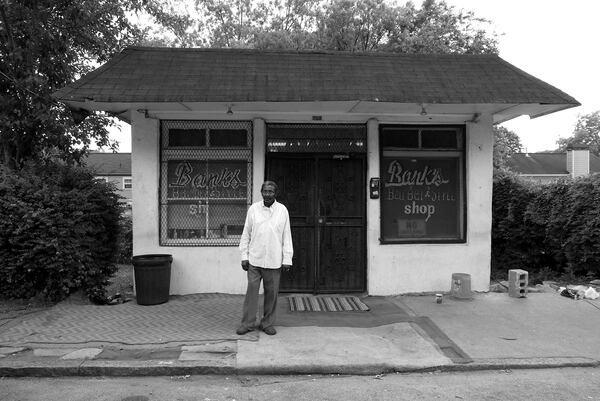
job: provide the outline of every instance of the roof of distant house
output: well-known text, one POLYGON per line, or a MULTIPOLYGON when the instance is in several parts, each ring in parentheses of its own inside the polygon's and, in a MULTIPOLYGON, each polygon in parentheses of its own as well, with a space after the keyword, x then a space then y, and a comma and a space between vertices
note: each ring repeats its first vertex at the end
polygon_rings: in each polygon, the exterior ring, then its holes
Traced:
POLYGON ((366 53, 310 51, 271 51, 247 49, 189 49, 132 47, 126 49, 96 70, 54 93, 54 97, 65 102, 84 102, 88 101, 118 103, 155 102, 292 102, 357 100, 405 103, 448 104, 521 104, 562 105, 559 109, 580 105, 575 99, 556 88, 524 72, 495 55, 366 53))
MULTIPOLYGON (((566 160, 567 156, 565 152, 559 153, 554 153, 545 152, 541 153, 515 153, 508 160, 508 166, 514 171, 526 175, 568 175, 569 173, 566 168, 566 160)), ((590 152, 590 173, 595 173, 600 172, 600 158, 590 152)))
POLYGON ((92 152, 83 160, 83 163, 96 172, 97 175, 102 176, 131 176, 131 153, 114 153, 92 152))

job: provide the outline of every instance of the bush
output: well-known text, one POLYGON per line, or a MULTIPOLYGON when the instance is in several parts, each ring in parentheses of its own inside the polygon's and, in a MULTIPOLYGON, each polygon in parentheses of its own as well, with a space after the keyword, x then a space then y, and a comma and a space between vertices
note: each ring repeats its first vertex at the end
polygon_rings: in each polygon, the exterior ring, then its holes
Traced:
POLYGON ((75 290, 83 289, 93 302, 103 302, 105 298, 104 288, 109 278, 117 269, 115 264, 118 247, 119 223, 121 209, 118 196, 110 184, 94 179, 93 174, 84 168, 53 164, 47 164, 43 166, 28 165, 19 171, 13 171, 0 167, 0 295, 10 298, 24 298, 40 296, 52 301, 62 300, 75 290))
POLYGON ((506 277, 506 270, 517 268, 528 270, 531 276, 542 279, 563 276, 597 276, 600 272, 600 175, 593 175, 575 180, 566 180, 548 185, 537 185, 526 182, 510 174, 499 174, 494 181, 492 240, 492 276, 506 277))
POLYGON ((600 272, 600 174, 577 180, 570 186, 565 209, 565 224, 563 229, 567 234, 561 244, 566 262, 569 274, 578 275, 598 276, 600 272))
POLYGON ((507 270, 521 268, 525 265, 531 266, 539 252, 536 248, 540 245, 539 232, 524 224, 527 207, 529 201, 535 192, 534 186, 522 181, 512 174, 502 174, 494 178, 494 189, 492 207, 492 272, 501 272, 500 278, 505 276, 507 270))
POLYGON ((130 264, 132 256, 133 243, 132 220, 130 216, 122 216, 120 223, 120 229, 119 238, 118 242, 119 248, 117 263, 124 264, 130 264))

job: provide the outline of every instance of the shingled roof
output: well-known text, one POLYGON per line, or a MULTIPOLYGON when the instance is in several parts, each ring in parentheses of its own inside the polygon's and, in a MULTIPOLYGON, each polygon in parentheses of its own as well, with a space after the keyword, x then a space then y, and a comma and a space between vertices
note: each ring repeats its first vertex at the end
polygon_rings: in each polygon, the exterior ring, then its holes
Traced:
POLYGON ((93 152, 86 156, 86 157, 83 161, 85 165, 93 170, 97 175, 104 176, 131 176, 131 153, 115 153, 93 152))
POLYGON ((579 105, 575 99, 546 83, 520 70, 494 55, 408 54, 325 52, 263 51, 243 49, 194 49, 133 47, 125 49, 106 64, 72 84, 56 92, 55 97, 62 100, 79 100, 92 99, 97 102, 185 102, 256 101, 279 102, 361 100, 374 100, 405 103, 541 103, 579 105))
MULTIPOLYGON (((508 160, 508 165, 512 170, 525 175, 568 175, 566 160, 567 156, 565 152, 559 153, 539 152, 541 153, 515 153, 508 160)), ((600 158, 590 152, 589 158, 590 166, 590 173, 595 173, 600 172, 600 158)))

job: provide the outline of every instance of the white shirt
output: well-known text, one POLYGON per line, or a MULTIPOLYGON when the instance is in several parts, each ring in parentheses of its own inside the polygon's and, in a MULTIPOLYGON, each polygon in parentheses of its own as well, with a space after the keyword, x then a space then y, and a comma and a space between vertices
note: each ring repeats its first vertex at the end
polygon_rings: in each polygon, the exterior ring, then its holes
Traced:
POLYGON ((252 204, 248 210, 243 231, 240 242, 239 248, 241 252, 241 260, 248 260, 251 265, 264 268, 273 269, 280 268, 283 264, 292 266, 293 247, 288 210, 284 205, 275 201, 270 207, 266 207, 263 201, 252 204))

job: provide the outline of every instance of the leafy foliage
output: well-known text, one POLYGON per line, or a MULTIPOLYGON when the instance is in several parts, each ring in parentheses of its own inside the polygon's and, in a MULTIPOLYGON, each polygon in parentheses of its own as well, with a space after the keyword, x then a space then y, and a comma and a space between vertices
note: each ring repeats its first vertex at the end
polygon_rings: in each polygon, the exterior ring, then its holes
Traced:
POLYGON ((18 168, 26 159, 43 158, 47 150, 52 150, 69 159, 81 156, 81 150, 75 150, 74 145, 87 145, 90 137, 105 145, 108 137, 105 127, 109 123, 105 116, 94 116, 81 126, 76 126, 66 108, 52 100, 51 93, 91 69, 91 61, 106 61, 123 37, 128 38, 133 34, 127 27, 124 13, 115 7, 115 2, 77 1, 56 1, 43 0, 35 2, 11 1, 0 3, 1 26, 0 32, 0 90, 2 94, 0 108, 0 144, 2 151, 0 157, 1 163, 18 168))
POLYGON ((104 288, 109 277, 116 271, 115 258, 118 249, 119 221, 121 209, 118 196, 109 184, 94 179, 92 173, 82 168, 49 163, 41 167, 27 162, 20 171, 0 167, 0 295, 10 298, 27 298, 39 295, 55 302, 63 299, 76 289, 83 289, 93 301, 102 302, 104 298, 104 288))
POLYGON ((492 272, 506 278, 506 270, 519 268, 527 270, 538 276, 548 275, 593 276, 600 276, 600 214, 597 209, 600 199, 600 174, 585 177, 575 180, 566 180, 547 185, 537 185, 522 180, 510 173, 504 172, 496 175, 494 182, 492 241, 492 272))
POLYGON ((519 137, 515 132, 511 131, 504 127, 494 126, 493 129, 494 140, 493 151, 493 166, 496 171, 504 171, 508 170, 507 160, 511 155, 522 151, 522 145, 519 137))
POLYGON ((181 17, 174 16, 162 7, 159 0, 47 0, 25 1, 5 0, 0 3, 0 102, 0 163, 18 169, 26 160, 43 159, 59 157, 67 161, 78 161, 94 141, 98 146, 116 149, 117 143, 109 141, 107 128, 113 124, 106 114, 94 113, 80 124, 76 124, 68 107, 53 100, 51 94, 102 63, 126 46, 140 42, 145 33, 131 22, 129 15, 144 10, 157 21, 171 28, 181 26, 181 17))
POLYGON ((509 172, 503 172, 495 175, 492 208, 493 221, 492 226, 492 271, 503 271, 530 266, 537 255, 541 254, 539 244, 543 243, 538 227, 534 224, 528 225, 524 224, 528 205, 536 189, 530 184, 519 179, 516 175, 509 172))
POLYGON ((122 216, 120 220, 120 227, 118 243, 118 252, 117 263, 125 264, 129 264, 133 255, 133 236, 132 221, 131 216, 122 216))
POLYGON ((590 152, 600 157, 600 110, 586 115, 580 115, 576 123, 573 135, 567 138, 561 138, 557 141, 558 151, 565 151, 569 146, 582 145, 589 146, 590 152))
POLYGON ((489 21, 475 16, 473 12, 455 9, 442 0, 425 0, 419 9, 411 1, 403 5, 398 5, 387 0, 265 0, 261 1, 241 0, 203 0, 195 2, 195 7, 190 7, 190 1, 179 0, 180 17, 186 13, 194 16, 187 21, 179 20, 182 24, 177 30, 186 34, 166 39, 163 31, 149 32, 149 44, 210 47, 227 47, 273 49, 361 51, 380 51, 410 53, 497 53, 497 34, 488 32, 489 21))

